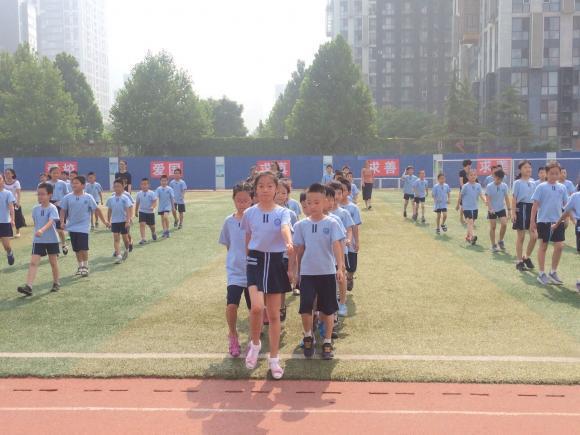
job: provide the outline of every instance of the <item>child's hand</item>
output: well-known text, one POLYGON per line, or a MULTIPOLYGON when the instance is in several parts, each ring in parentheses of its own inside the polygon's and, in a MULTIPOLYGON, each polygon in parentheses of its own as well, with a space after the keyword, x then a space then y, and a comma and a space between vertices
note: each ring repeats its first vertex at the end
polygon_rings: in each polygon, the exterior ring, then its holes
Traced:
POLYGON ((352 245, 352 241, 350 239, 346 239, 346 245, 347 247, 351 247, 352 245))
POLYGON ((558 222, 551 225, 551 230, 552 232, 556 230, 560 224, 560 222, 558 222))
POLYGON ((43 232, 40 228, 35 234, 36 237, 42 237, 43 233, 43 232))
POLYGON ((106 223, 105 221, 105 225, 107 229, 108 228, 110 229, 111 227, 111 223, 107 221, 106 223))
POLYGON ((343 283, 345 280, 345 276, 343 271, 341 267, 337 272, 337 280, 339 283, 343 283))
POLYGON ((286 244, 287 252, 289 256, 294 254, 294 250, 293 245, 292 243, 288 243, 286 244))

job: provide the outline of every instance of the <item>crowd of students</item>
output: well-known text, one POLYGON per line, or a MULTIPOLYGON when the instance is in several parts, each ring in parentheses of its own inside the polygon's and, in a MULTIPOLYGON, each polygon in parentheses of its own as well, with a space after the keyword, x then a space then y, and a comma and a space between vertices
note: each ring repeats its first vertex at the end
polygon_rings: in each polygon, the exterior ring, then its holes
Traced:
MULTIPOLYGON (((31 211, 34 229, 32 250, 26 283, 16 289, 25 296, 31 296, 41 258, 47 256, 52 269, 53 282, 51 292, 57 292, 60 288, 60 274, 57 259, 59 255, 68 255, 67 234, 78 265, 76 275, 82 277, 89 277, 89 234, 101 223, 113 233, 114 263, 119 264, 125 261, 134 247, 130 231, 134 217, 138 220, 140 228, 140 245, 147 244, 146 227, 150 229, 152 240, 157 240, 155 210, 161 219, 162 229, 161 238, 169 238, 170 214, 174 215, 174 228, 181 229, 184 221, 186 184, 182 178, 181 169, 175 169, 171 182, 166 174, 161 177, 159 187, 151 191, 149 179, 143 178, 140 183, 140 190, 134 199, 132 195, 132 179, 126 168, 126 163, 122 162, 124 166, 116 175, 111 196, 104 202, 102 186, 98 183, 94 172, 89 172, 86 177, 74 171, 70 173, 55 167, 50 168, 48 174, 41 174, 37 190, 38 203, 31 211), (107 211, 103 212, 98 205, 104 205, 107 211)), ((8 169, 0 177, 0 239, 7 254, 8 264, 13 265, 15 260, 10 241, 13 237, 19 237, 19 229, 26 224, 20 208, 20 188, 13 169, 8 169)))
POLYGON ((290 199, 291 182, 273 171, 257 172, 251 171, 251 178, 233 188, 234 213, 226 218, 218 241, 227 247, 227 302, 226 315, 229 331, 229 353, 236 358, 242 354, 237 328, 237 312, 243 294, 249 311, 250 341, 245 358, 246 367, 251 370, 256 368, 261 348, 261 334, 264 323, 269 324, 269 369, 274 379, 281 379, 284 373, 279 357, 281 324, 286 316, 285 295, 291 292, 300 298, 299 308, 303 329, 303 338, 300 343, 305 357, 310 358, 315 354, 316 346, 315 331, 319 333, 321 357, 326 360, 334 358, 333 340, 338 337, 339 317, 348 317, 347 292, 353 290, 360 243, 359 228, 362 222, 353 187, 347 173, 327 171, 321 183, 316 183, 300 194, 300 203, 290 199))
MULTIPOLYGON (((515 266, 518 271, 534 270, 535 266, 531 258, 538 239, 539 243, 537 257, 539 273, 537 279, 543 285, 562 285, 563 282, 557 272, 564 245, 566 228, 571 224, 575 226, 577 250, 580 254, 580 185, 576 186, 568 179, 566 170, 555 160, 538 169, 538 180, 532 179, 532 164, 527 159, 518 163, 518 173, 511 192, 504 180, 507 174, 500 165, 492 166, 491 173, 481 185, 478 179, 477 171, 471 167, 471 160, 464 160, 463 169, 459 174, 460 189, 455 209, 461 212, 461 221, 466 227, 465 241, 474 246, 478 240, 475 224, 479 216, 480 200, 487 210, 491 251, 495 253, 506 251, 505 237, 509 221, 516 232, 516 262, 515 266), (546 254, 549 243, 553 243, 553 251, 550 268, 546 269, 546 254), (524 249, 526 234, 529 241, 524 249)), ((414 175, 414 168, 409 165, 401 179, 404 195, 403 216, 407 217, 408 201, 413 201, 413 220, 417 221, 420 204, 422 215, 421 221, 425 223, 424 212, 424 205, 428 192, 425 171, 419 171, 419 177, 414 175)), ((448 231, 446 225, 448 209, 451 203, 451 190, 446 181, 445 174, 440 173, 432 189, 433 209, 437 216, 435 230, 437 234, 448 231)), ((580 280, 576 286, 580 292, 580 280)))

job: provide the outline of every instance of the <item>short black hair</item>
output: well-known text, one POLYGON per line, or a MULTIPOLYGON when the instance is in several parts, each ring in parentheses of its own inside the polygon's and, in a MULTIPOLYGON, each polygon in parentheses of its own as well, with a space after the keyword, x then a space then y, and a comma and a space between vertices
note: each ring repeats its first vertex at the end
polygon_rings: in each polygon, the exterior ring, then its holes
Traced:
POLYGON ((437 177, 438 179, 445 176, 445 174, 443 173, 439 173, 437 177))
POLYGON ((174 172, 174 174, 178 172, 181 174, 182 174, 182 170, 179 168, 175 168, 173 172, 174 172))
POLYGON ((62 173, 60 174, 68 175, 66 176, 70 175, 68 171, 64 170, 60 172, 62 173))
POLYGON ((352 184, 349 180, 343 179, 341 179, 340 182, 343 186, 346 186, 348 192, 350 193, 352 190, 352 184))
POLYGON ((326 191, 325 196, 328 197, 335 198, 335 189, 327 185, 328 186, 324 186, 326 191))
POLYGON ((40 184, 39 184, 37 188, 37 190, 40 189, 45 189, 48 194, 50 195, 52 194, 54 190, 52 184, 44 182, 40 184))
POLYGON ((168 176, 166 174, 162 174, 164 175, 161 175, 160 179, 168 179, 168 176))
POLYGON ((119 178, 115 179, 113 184, 119 184, 123 186, 124 186, 123 180, 119 178))
POLYGON ((237 194, 242 192, 246 192, 251 196, 249 197, 253 197, 253 189, 251 184, 244 182, 240 182, 233 187, 233 196, 231 197, 235 198, 237 194))
POLYGON ((495 171, 493 175, 495 176, 493 177, 497 177, 503 180, 505 176, 505 172, 501 169, 499 169, 495 171))
MULTIPOLYGON (((307 193, 320 193, 324 195, 326 195, 326 187, 323 185, 319 183, 314 183, 308 188, 307 193)), ((304 198, 305 200, 306 198, 306 193, 304 198)), ((302 198, 301 201, 302 203, 302 198)))
POLYGON ((547 170, 546 169, 544 166, 540 166, 538 169, 538 173, 543 170, 547 170))
POLYGON ((470 166, 472 165, 472 161, 469 159, 465 159, 464 161, 463 159, 462 166, 465 167, 469 165, 470 166))
POLYGON ((333 181, 329 183, 328 182, 328 186, 334 189, 335 190, 341 190, 342 192, 342 178, 341 180, 333 181))
POLYGON ((92 172, 88 172, 87 177, 89 176, 96 175, 95 172, 91 171, 92 172))
POLYGON ((329 168, 333 169, 333 165, 332 164, 328 164, 327 163, 326 168, 329 168))
MULTIPOLYGON (((302 202, 306 201, 306 192, 302 192, 301 191, 299 200, 302 204, 302 202)), ((324 193, 325 195, 325 190, 324 193)))
POLYGON ((77 176, 73 178, 73 181, 77 180, 78 181, 83 185, 86 185, 86 180, 84 176, 77 176))
POLYGON ((149 178, 145 177, 141 179, 141 182, 145 182, 143 181, 149 182, 149 178))

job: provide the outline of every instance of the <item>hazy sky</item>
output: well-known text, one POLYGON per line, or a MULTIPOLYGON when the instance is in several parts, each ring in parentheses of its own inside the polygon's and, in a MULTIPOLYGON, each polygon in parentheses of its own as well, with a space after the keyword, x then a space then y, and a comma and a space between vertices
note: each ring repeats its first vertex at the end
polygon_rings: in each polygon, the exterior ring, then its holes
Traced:
POLYGON ((286 84, 299 58, 310 64, 320 44, 326 41, 325 30, 325 0, 107 0, 107 17, 111 86, 113 93, 122 86, 125 77, 134 65, 142 59, 148 50, 155 52, 165 49, 173 55, 178 65, 190 73, 196 93, 204 98, 210 97, 217 98, 225 95, 243 104, 246 124, 250 132, 255 128, 259 120, 267 117, 274 102, 276 84, 286 84))

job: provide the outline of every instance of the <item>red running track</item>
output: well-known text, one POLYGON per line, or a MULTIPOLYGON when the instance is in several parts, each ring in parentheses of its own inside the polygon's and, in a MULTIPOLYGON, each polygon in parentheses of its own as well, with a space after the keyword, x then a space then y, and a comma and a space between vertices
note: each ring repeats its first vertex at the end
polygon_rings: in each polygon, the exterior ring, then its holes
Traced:
POLYGON ((155 379, 0 379, 0 434, 174 434, 178 433, 243 434, 287 433, 292 434, 327 433, 334 434, 414 433, 465 434, 470 433, 493 434, 503 433, 516 434, 580 434, 580 386, 548 386, 440 384, 354 383, 285 381, 280 382, 155 379))

